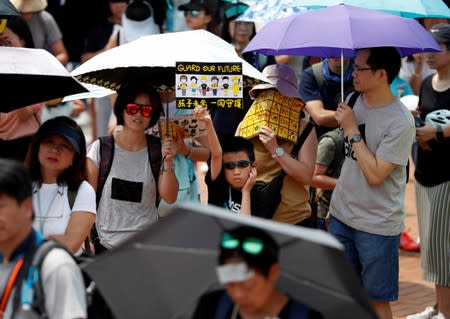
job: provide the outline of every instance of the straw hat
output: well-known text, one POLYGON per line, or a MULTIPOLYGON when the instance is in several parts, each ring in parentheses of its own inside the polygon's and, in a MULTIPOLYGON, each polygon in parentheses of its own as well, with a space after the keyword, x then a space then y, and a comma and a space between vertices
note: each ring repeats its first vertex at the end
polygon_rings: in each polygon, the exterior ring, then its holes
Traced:
POLYGON ((19 12, 24 13, 30 13, 43 11, 47 6, 47 0, 10 0, 11 2, 16 8, 19 12))

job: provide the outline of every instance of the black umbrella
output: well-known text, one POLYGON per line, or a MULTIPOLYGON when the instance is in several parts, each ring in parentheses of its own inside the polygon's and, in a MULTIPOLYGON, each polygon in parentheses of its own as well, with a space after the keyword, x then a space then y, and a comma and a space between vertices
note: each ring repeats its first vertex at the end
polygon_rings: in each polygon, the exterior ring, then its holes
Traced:
POLYGON ((0 109, 1 112, 7 112, 21 107, 62 97, 69 95, 88 91, 73 77, 55 57, 45 50, 39 49, 16 48, 8 47, 0 47, 0 86, 2 93, 2 101, 0 109))
POLYGON ((184 203, 173 209, 171 214, 119 247, 99 256, 92 262, 84 265, 84 269, 96 282, 98 287, 117 317, 122 319, 159 318, 189 318, 200 295, 206 291, 218 287, 215 270, 217 262, 217 249, 220 235, 223 230, 242 224, 261 228, 270 233, 280 245, 280 263, 282 272, 279 284, 280 290, 322 312, 326 318, 344 318, 373 319, 377 317, 367 297, 350 265, 346 260, 341 246, 337 240, 326 232, 279 223, 268 220, 235 215, 221 208, 193 203, 184 203))

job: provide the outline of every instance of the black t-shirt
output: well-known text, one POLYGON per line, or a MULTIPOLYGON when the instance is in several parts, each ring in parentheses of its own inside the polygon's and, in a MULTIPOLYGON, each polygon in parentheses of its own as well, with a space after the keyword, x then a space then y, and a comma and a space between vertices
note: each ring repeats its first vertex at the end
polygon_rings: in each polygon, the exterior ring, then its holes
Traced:
MULTIPOLYGON (((204 319, 206 318, 211 319, 215 319, 216 310, 218 309, 220 301, 225 292, 224 290, 218 290, 211 292, 207 293, 202 296, 199 301, 192 317, 192 319, 204 319)), ((278 315, 278 318, 283 319, 294 319, 290 317, 290 308, 294 300, 290 298, 287 304, 286 304, 278 315)), ((310 309, 308 311, 308 316, 303 318, 294 318, 297 319, 320 319, 324 317, 320 313, 310 309)), ((224 318, 230 318, 233 310, 233 305, 231 304, 224 318)), ((236 319, 241 319, 240 315, 238 314, 236 319)), ((302 303, 301 306, 308 307, 302 303)))
POLYGON ((208 203, 217 206, 230 210, 234 213, 239 213, 241 205, 242 197, 242 193, 238 190, 233 189, 226 180, 223 169, 222 169, 215 181, 211 181, 211 175, 209 169, 205 176, 205 182, 208 188, 208 203))
MULTIPOLYGON (((450 181, 450 138, 445 138, 445 144, 433 139, 427 143, 431 147, 432 151, 426 151, 419 147, 417 153, 417 162, 414 176, 418 182, 425 186, 429 187, 437 185, 445 182, 450 181)), ((444 109, 450 110, 450 89, 442 92, 435 91, 432 87, 432 79, 433 75, 432 75, 423 80, 421 85, 419 103, 420 115, 423 120, 425 120, 426 115, 435 110, 444 109)))

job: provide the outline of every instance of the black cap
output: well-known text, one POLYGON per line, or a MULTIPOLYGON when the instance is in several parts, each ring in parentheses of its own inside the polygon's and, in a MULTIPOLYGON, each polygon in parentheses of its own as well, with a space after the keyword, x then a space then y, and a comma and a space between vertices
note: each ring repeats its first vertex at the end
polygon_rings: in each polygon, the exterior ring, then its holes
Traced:
POLYGON ((142 21, 152 16, 152 9, 150 5, 146 1, 142 0, 135 0, 128 4, 128 5, 125 11, 125 16, 129 19, 135 21, 142 21))
POLYGON ((179 6, 178 9, 182 11, 197 10, 204 10, 207 12, 211 13, 215 13, 217 10, 218 4, 216 0, 191 0, 190 2, 179 6))
POLYGON ((441 23, 433 26, 430 30, 430 32, 434 39, 439 43, 443 43, 447 44, 450 43, 450 24, 441 23))
POLYGON ((43 124, 38 132, 39 138, 41 139, 47 136, 56 135, 60 136, 66 139, 72 146, 76 153, 80 154, 81 137, 79 132, 73 128, 67 125, 53 122, 49 122, 43 124))

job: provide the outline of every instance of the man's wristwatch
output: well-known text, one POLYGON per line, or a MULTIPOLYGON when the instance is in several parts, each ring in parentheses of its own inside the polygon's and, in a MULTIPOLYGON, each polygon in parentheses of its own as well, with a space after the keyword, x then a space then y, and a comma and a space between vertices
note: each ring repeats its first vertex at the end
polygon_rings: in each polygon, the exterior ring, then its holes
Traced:
POLYGON ((274 150, 276 151, 272 154, 272 158, 277 158, 283 156, 285 154, 285 150, 281 147, 278 147, 274 150))
POLYGON ((362 139, 362 138, 361 134, 357 133, 353 135, 350 140, 350 144, 353 145, 355 143, 357 143, 361 141, 362 139))
POLYGON ((445 142, 445 139, 442 128, 440 125, 436 125, 436 138, 438 142, 443 143, 445 142))

